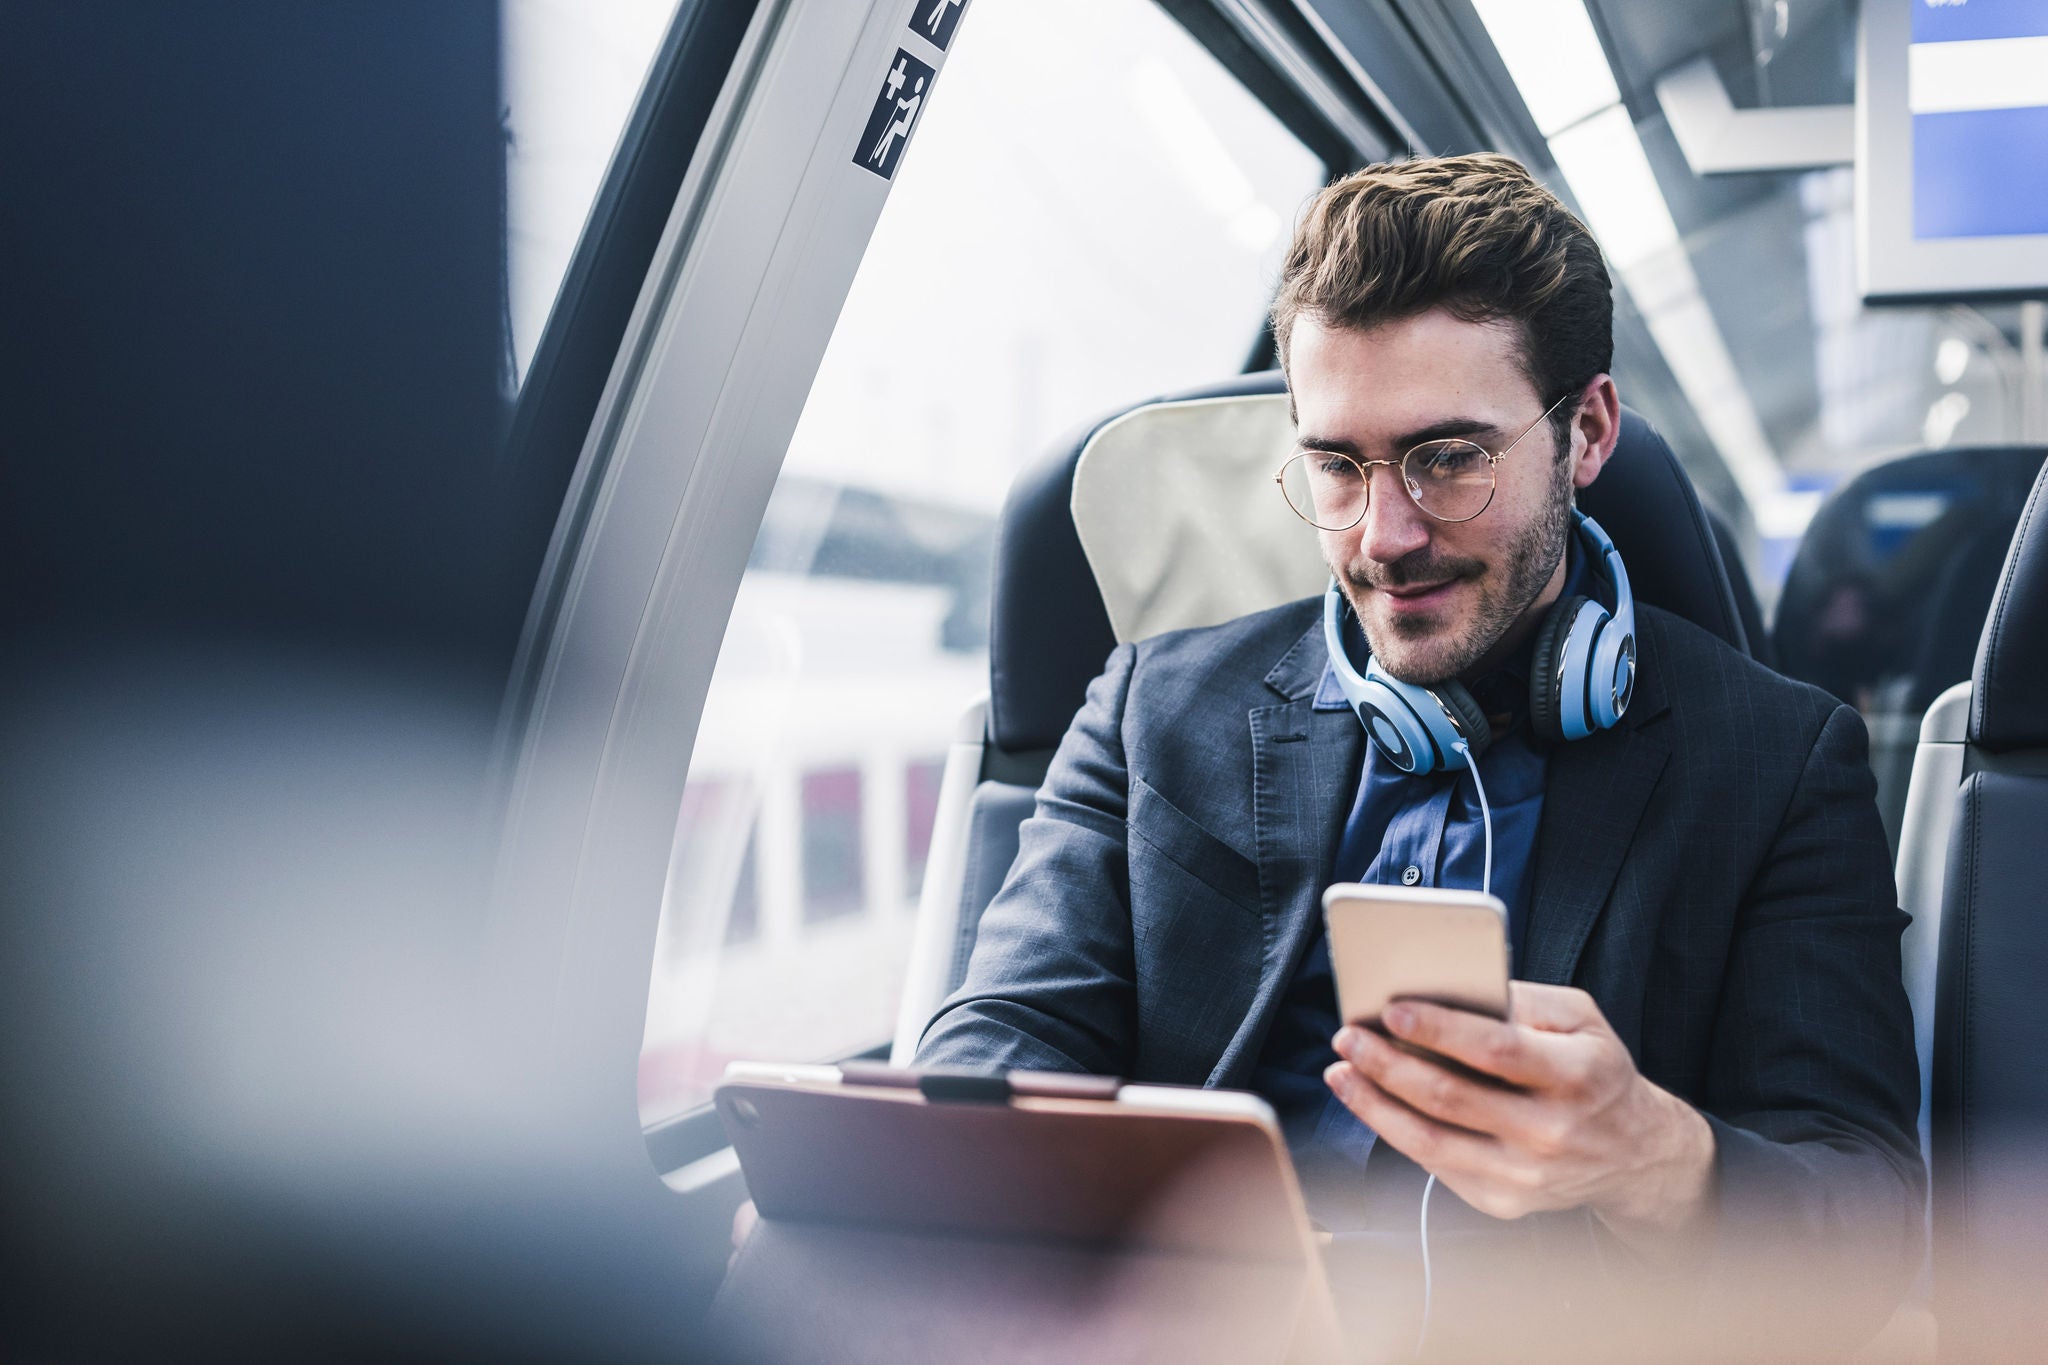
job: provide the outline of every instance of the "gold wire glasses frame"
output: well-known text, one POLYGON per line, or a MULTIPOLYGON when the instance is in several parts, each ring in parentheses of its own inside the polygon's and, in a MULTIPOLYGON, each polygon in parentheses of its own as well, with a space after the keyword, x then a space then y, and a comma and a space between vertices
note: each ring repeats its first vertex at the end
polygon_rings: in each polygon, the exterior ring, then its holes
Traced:
POLYGON ((1455 438, 1423 441, 1406 452, 1400 460, 1359 460, 1334 451, 1310 449, 1292 456, 1274 477, 1295 514, 1319 530, 1344 531, 1360 523, 1369 507, 1373 466, 1398 467, 1403 487, 1417 507, 1435 519, 1453 524, 1473 520, 1489 507, 1496 488, 1495 467, 1571 395, 1562 396, 1497 455, 1471 441, 1455 438))

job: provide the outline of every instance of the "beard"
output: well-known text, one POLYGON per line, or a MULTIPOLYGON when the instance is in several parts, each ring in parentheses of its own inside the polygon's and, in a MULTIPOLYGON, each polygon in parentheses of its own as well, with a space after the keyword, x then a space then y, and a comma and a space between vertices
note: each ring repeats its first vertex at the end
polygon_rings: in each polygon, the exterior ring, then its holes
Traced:
POLYGON ((1569 535, 1572 488, 1569 465, 1560 462, 1544 512, 1517 531, 1503 548, 1498 567, 1490 573, 1484 560, 1446 555, 1429 546, 1390 564, 1365 563, 1337 574, 1381 669, 1401 682, 1432 685, 1464 674, 1502 639, 1541 594, 1563 556, 1569 535), (1364 590, 1448 581, 1476 584, 1476 601, 1462 616, 1445 611, 1399 616, 1378 623, 1358 607, 1364 590))

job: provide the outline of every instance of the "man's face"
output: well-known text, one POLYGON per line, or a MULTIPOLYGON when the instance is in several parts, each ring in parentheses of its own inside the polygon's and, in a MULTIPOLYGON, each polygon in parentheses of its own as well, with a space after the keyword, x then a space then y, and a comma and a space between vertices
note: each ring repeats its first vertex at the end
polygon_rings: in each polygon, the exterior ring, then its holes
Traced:
MULTIPOLYGON (((1345 531, 1319 533, 1323 555, 1354 608, 1380 667, 1403 682, 1432 683, 1498 664, 1531 629, 1538 611, 1555 599, 1562 586, 1575 462, 1561 459, 1548 422, 1539 425, 1495 467, 1496 493, 1484 512, 1468 522, 1444 523, 1423 512, 1406 493, 1397 468, 1369 467, 1370 501, 1362 522, 1345 531)), ((1522 366, 1517 331, 1507 324, 1467 322, 1439 309, 1365 330, 1330 326, 1304 315, 1292 326, 1289 374, 1301 448, 1334 450, 1361 460, 1398 460, 1418 442, 1455 435, 1498 455, 1543 413, 1549 401, 1536 393, 1522 366)))

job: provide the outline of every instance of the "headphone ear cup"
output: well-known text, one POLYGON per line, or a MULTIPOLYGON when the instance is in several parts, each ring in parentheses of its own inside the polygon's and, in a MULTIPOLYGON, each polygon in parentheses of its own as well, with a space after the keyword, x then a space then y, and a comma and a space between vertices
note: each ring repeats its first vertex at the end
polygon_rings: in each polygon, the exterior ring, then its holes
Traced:
POLYGON ((1491 743, 1491 727, 1481 707, 1461 683, 1451 681, 1430 688, 1452 715, 1467 746, 1470 759, 1476 761, 1491 743))
POLYGON ((1439 770, 1438 744, 1423 716, 1417 712, 1408 697, 1376 676, 1366 676, 1357 695, 1350 699, 1368 736, 1396 769, 1412 775, 1421 775, 1439 770))
POLYGON ((1588 601, 1584 596, 1574 596, 1557 602, 1547 614, 1535 638, 1529 683, 1530 722, 1535 735, 1548 742, 1559 743, 1564 740, 1559 677, 1559 668, 1561 652, 1581 609, 1588 601))

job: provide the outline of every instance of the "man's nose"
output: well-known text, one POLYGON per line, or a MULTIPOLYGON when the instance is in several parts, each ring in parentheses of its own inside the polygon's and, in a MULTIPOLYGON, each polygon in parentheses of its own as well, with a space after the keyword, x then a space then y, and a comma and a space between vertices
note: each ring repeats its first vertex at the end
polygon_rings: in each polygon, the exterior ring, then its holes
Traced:
POLYGON ((1430 536, 1429 519, 1410 496, 1403 482, 1405 476, 1399 467, 1374 466, 1367 475, 1373 482, 1361 534, 1361 551, 1365 557, 1380 563, 1392 563, 1425 546, 1430 536))

